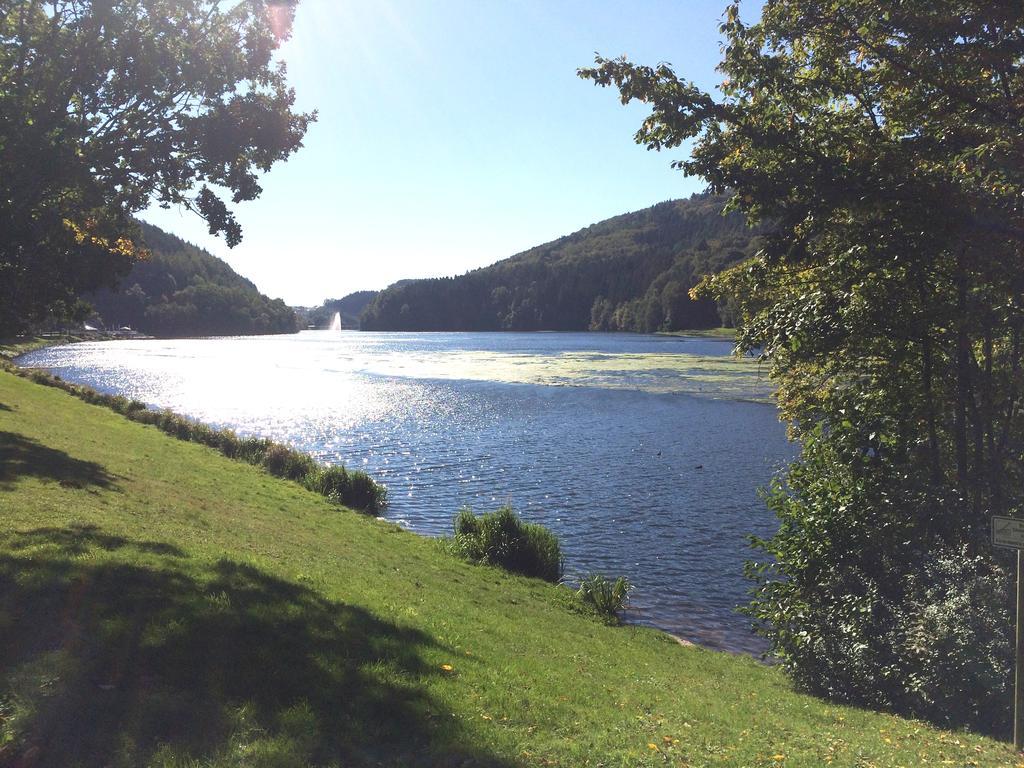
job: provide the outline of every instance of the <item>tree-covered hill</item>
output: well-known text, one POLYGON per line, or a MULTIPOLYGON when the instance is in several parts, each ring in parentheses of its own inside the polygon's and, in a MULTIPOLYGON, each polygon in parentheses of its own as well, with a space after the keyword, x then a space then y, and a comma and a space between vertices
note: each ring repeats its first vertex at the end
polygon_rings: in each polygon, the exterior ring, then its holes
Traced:
POLYGON ((209 253, 151 225, 142 222, 143 241, 152 254, 146 260, 138 262, 121 282, 121 290, 114 292, 105 290, 89 297, 103 323, 109 327, 129 326, 142 332, 158 336, 240 335, 295 332, 296 328, 295 312, 279 299, 271 299, 259 292, 253 283, 237 274, 228 264, 209 253))
POLYGON ((728 307, 718 307, 711 300, 692 301, 687 292, 700 278, 735 264, 754 252, 757 231, 749 229, 739 214, 721 215, 725 197, 702 194, 615 217, 486 267, 455 277, 405 281, 385 289, 369 304, 361 319, 362 330, 622 330, 643 332, 717 327, 730 319, 728 307))

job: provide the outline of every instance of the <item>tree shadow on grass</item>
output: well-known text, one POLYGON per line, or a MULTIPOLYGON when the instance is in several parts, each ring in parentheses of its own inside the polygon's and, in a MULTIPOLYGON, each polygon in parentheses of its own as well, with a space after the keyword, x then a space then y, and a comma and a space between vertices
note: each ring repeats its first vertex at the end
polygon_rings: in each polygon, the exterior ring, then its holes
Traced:
POLYGON ((180 548, 167 543, 128 539, 124 537, 103 532, 98 526, 89 524, 70 524, 64 528, 48 527, 38 528, 17 533, 13 539, 5 543, 12 552, 18 552, 39 547, 44 547, 50 550, 50 554, 62 557, 79 557, 96 548, 111 551, 127 547, 142 553, 184 558, 188 555, 180 548))
POLYGON ((13 412, 14 409, 10 406, 9 406, 4 403, 0 402, 0 411, 7 412, 13 412))
POLYGON ((113 488, 115 479, 103 466, 97 463, 77 459, 62 451, 48 447, 30 438, 16 432, 0 431, 0 491, 12 489, 17 478, 29 476, 56 481, 65 487, 82 488, 93 486, 104 488, 113 488))
POLYGON ((0 753, 0 763, 43 766, 130 764, 192 760, 222 764, 299 765, 310 764, 444 766, 507 766, 506 762, 472 749, 454 718, 424 690, 424 682, 442 671, 422 658, 437 643, 422 632, 383 621, 362 608, 332 602, 302 585, 282 581, 253 567, 226 560, 204 565, 91 529, 42 529, 0 539, 0 606, 0 734, 13 739, 0 753), (85 543, 69 549, 68 541, 80 535, 85 543))

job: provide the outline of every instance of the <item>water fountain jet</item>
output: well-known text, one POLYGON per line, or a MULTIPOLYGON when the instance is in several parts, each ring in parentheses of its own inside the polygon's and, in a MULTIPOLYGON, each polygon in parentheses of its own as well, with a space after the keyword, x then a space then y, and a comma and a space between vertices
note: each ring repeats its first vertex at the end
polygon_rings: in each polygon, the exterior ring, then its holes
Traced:
POLYGON ((329 330, 334 331, 340 331, 342 327, 340 312, 336 312, 333 317, 330 325, 329 330))

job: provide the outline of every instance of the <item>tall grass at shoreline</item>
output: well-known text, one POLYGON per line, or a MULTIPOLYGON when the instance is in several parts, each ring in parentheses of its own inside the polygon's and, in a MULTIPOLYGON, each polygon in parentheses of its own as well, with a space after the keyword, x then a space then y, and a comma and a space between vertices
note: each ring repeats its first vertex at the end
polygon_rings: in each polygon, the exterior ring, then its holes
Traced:
POLYGON ((556 535, 543 526, 522 521, 509 506, 505 505, 493 512, 476 515, 468 508, 462 509, 453 520, 455 534, 450 547, 454 552, 470 562, 494 565, 511 572, 543 579, 550 582, 558 582, 562 575, 564 560, 556 535))
POLYGON ((101 393, 89 387, 68 382, 60 377, 38 369, 22 369, 5 362, 3 366, 17 375, 43 385, 58 388, 88 403, 106 407, 135 422, 151 425, 180 440, 202 444, 218 451, 226 457, 261 467, 271 475, 293 481, 333 502, 369 514, 379 513, 387 504, 387 490, 364 472, 347 470, 344 466, 329 466, 320 464, 307 454, 266 438, 239 436, 231 429, 217 429, 167 410, 152 410, 139 400, 101 393))
POLYGON ((584 605, 590 608, 607 623, 615 625, 621 623, 621 614, 628 604, 628 594, 633 588, 628 579, 623 576, 619 576, 613 581, 602 574, 597 573, 586 576, 582 579, 576 592, 576 598, 584 605))

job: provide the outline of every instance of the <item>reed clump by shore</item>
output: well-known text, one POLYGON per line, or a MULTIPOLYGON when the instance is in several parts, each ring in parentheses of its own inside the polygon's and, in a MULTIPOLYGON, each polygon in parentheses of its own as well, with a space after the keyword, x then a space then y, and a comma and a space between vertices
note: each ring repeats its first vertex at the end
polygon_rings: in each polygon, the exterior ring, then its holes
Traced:
POLYGON ((469 508, 463 508, 456 516, 454 522, 454 536, 450 544, 452 551, 470 562, 496 566, 510 572, 543 579, 550 582, 558 582, 563 574, 564 559, 559 542, 555 534, 542 525, 522 521, 509 505, 505 505, 493 512, 477 515, 469 508))

